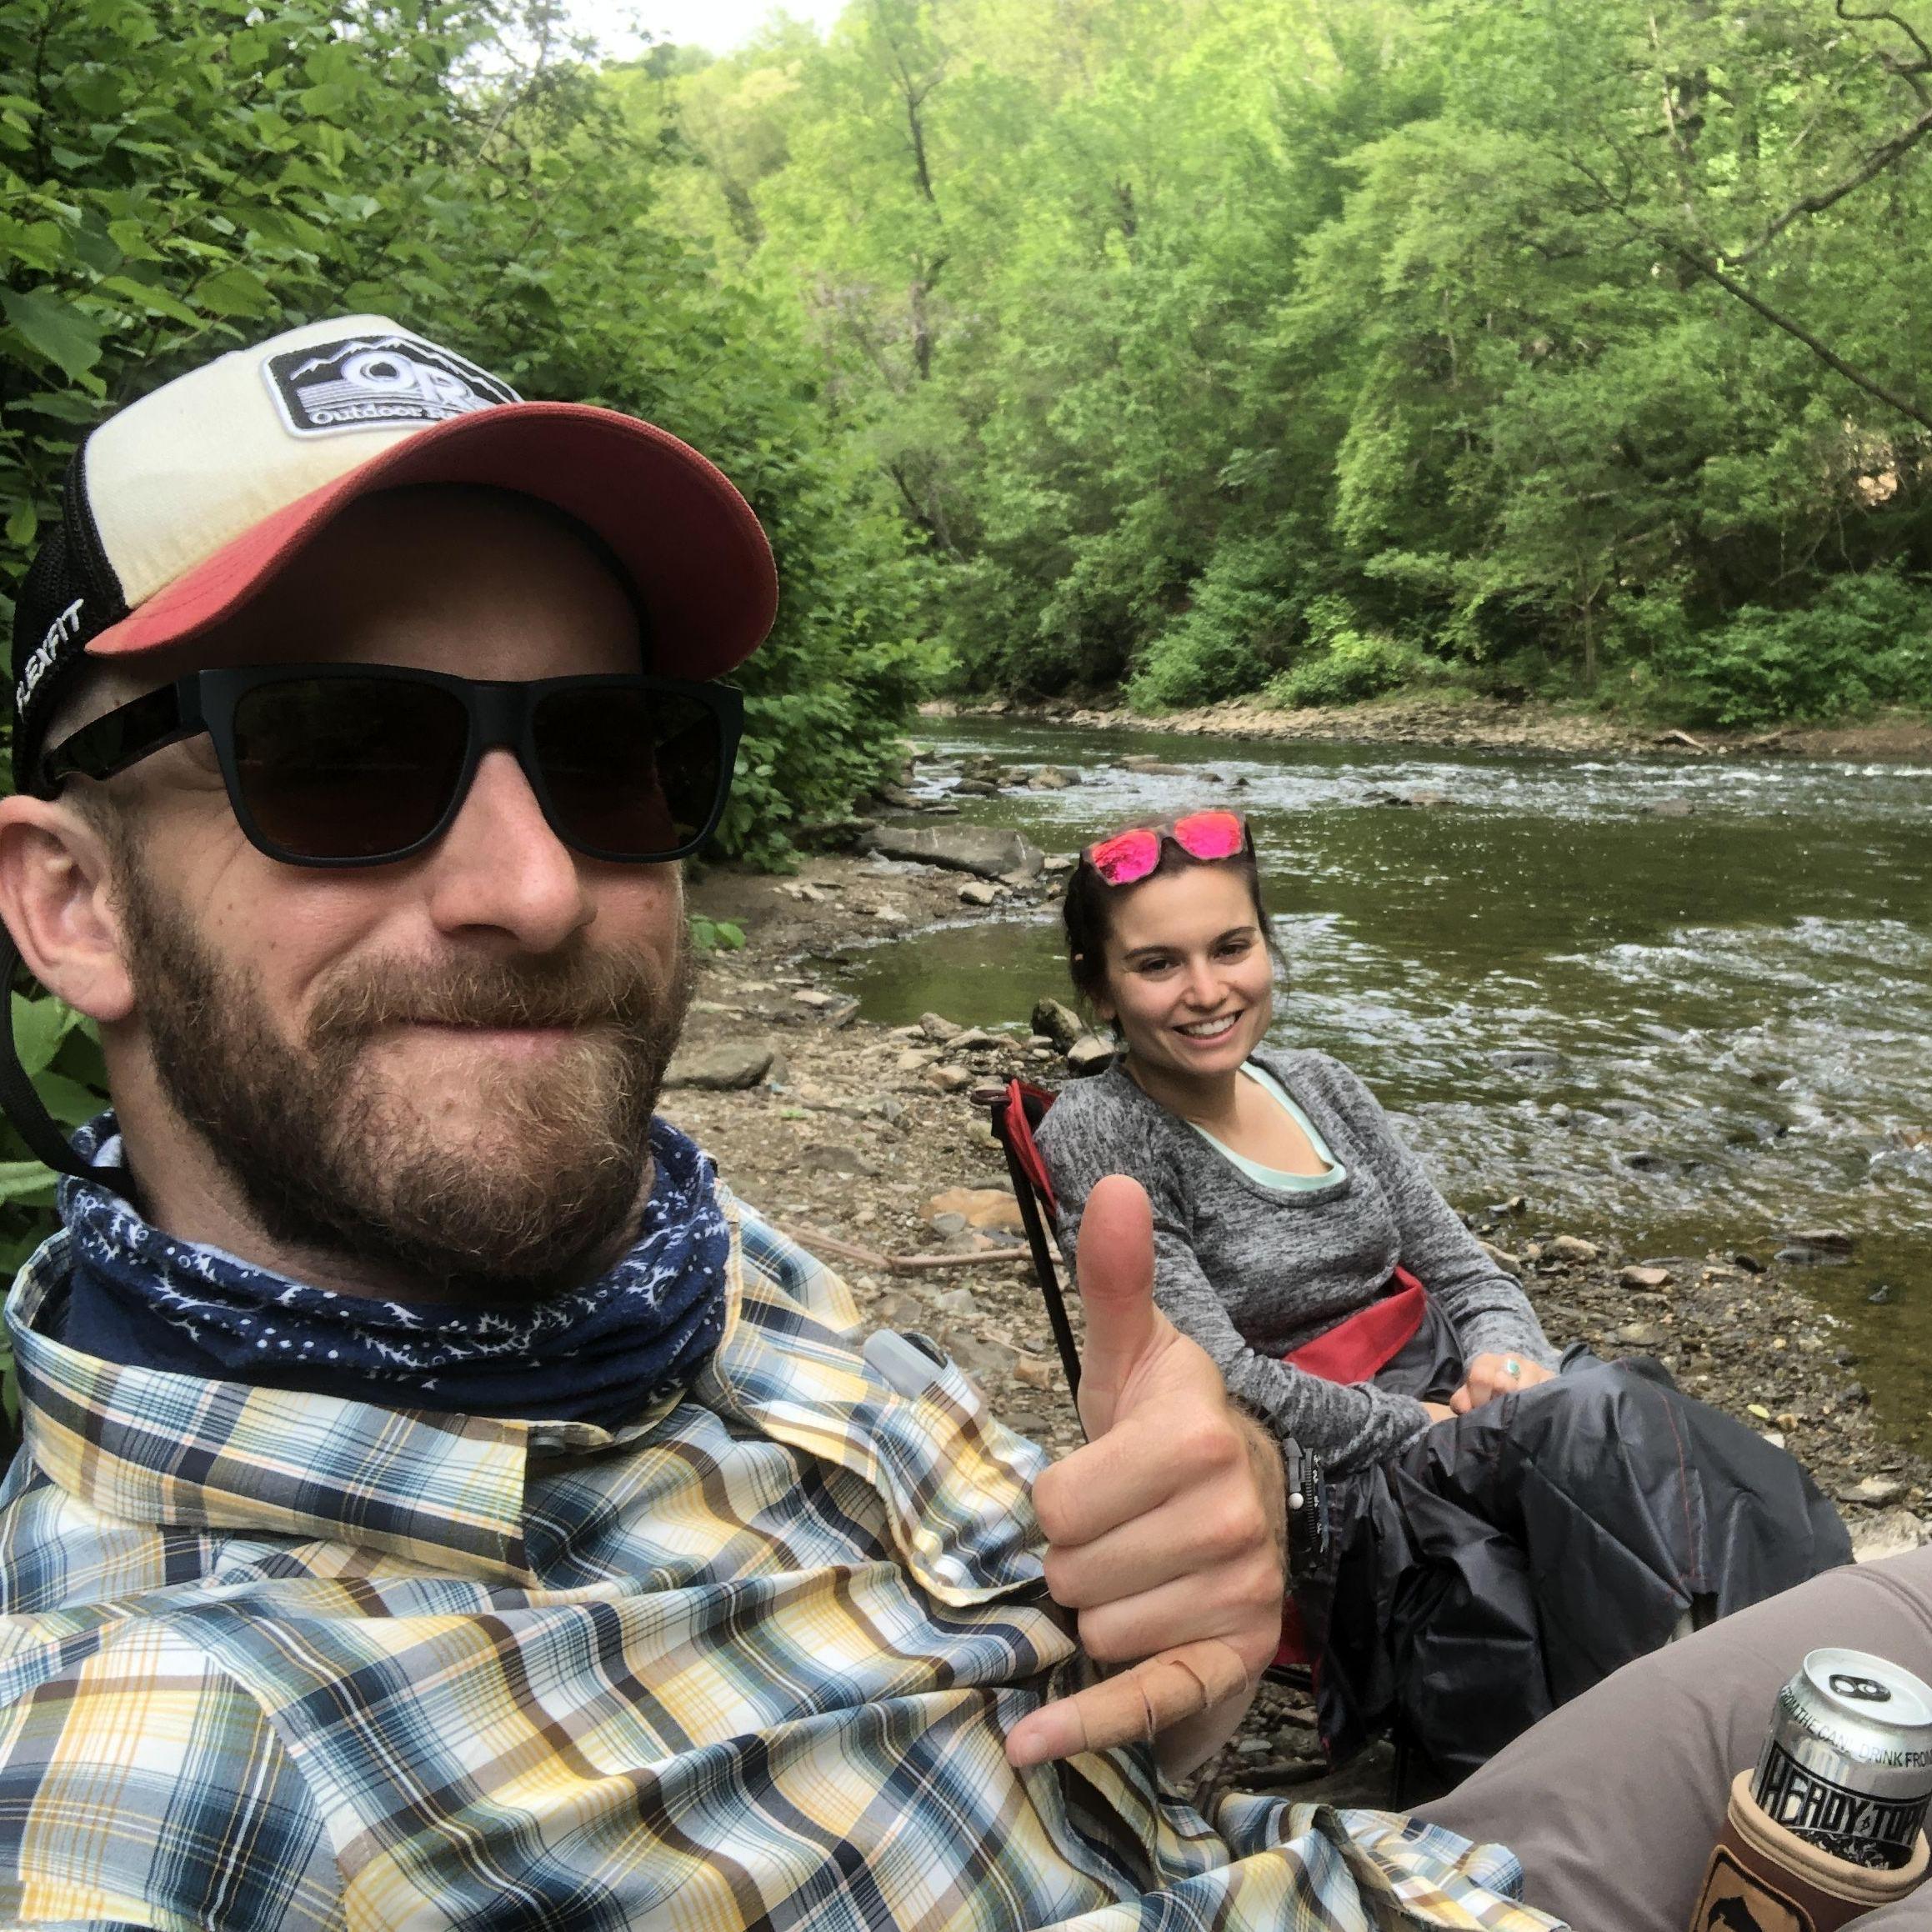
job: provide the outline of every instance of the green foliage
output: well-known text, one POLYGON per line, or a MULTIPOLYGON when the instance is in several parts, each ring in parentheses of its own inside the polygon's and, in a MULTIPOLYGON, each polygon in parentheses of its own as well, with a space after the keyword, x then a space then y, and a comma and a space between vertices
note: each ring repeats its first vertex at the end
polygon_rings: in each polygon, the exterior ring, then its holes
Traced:
POLYGON ((266 11, 242 0, 24 0, 0 19, 0 519, 9 537, 0 593, 12 589, 79 432, 105 411, 193 363, 303 320, 354 309, 387 312, 495 368, 525 393, 595 401, 658 421, 705 450, 744 490, 772 533, 785 593, 778 630, 741 677, 750 695, 743 785, 720 840, 763 863, 781 862, 800 823, 838 815, 876 776, 929 664, 915 608, 918 565, 861 441, 835 418, 793 305, 765 295, 657 209, 660 188, 683 170, 662 126, 640 123, 598 75, 557 48, 555 8, 538 0, 515 15, 489 0, 293 0, 266 11))
POLYGON ((686 165, 673 195, 679 221, 794 308, 837 398, 927 553, 925 619, 963 687, 1044 692, 1124 680, 1137 703, 1178 705, 1260 686, 1329 698, 1439 673, 1549 694, 1697 692, 1695 655, 1710 651, 1711 705, 1834 707, 1866 691, 1916 689, 1909 668, 1872 680, 1832 644, 1838 581, 1932 571, 1932 213, 1920 39, 1932 35, 1923 0, 1892 13, 1793 0, 1729 13, 1694 0, 1250 0, 855 1, 824 43, 789 28, 728 60, 660 68, 653 108, 686 165), (1307 613, 1319 598, 1342 598, 1353 634, 1314 635, 1307 613), (1741 664, 1789 651, 1794 665, 1759 691, 1741 664))
POLYGON ((1192 606, 1148 644, 1127 690, 1134 704, 1152 708, 1208 703, 1259 688, 1284 662, 1304 625, 1294 595, 1283 585, 1281 561, 1267 544, 1249 542, 1229 545, 1216 552, 1194 587, 1192 606))
POLYGON ((1339 598, 1320 599, 1309 613, 1310 645, 1295 664, 1269 686, 1269 698, 1284 707, 1324 706, 1349 703, 1379 696, 1409 685, 1440 681, 1449 674, 1445 667, 1416 647, 1382 633, 1358 630, 1346 606, 1339 598))
POLYGON ((691 914, 688 922, 693 947, 700 953, 738 950, 745 944, 745 936, 743 928, 732 921, 713 920, 702 914, 691 914))
POLYGON ((1759 726, 1799 718, 1851 718, 1887 705, 1932 708, 1932 583, 1889 570, 1832 578, 1808 608, 1783 610, 1747 605, 1706 633, 1676 638, 1656 659, 1656 668, 1681 694, 1674 706, 1691 722, 1724 727, 1759 726))

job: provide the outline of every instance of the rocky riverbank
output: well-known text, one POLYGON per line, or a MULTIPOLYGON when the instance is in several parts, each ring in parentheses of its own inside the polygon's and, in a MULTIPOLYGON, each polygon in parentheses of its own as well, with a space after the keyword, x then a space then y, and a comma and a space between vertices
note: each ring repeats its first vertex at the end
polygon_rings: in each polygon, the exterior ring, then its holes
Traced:
POLYGON ((1134 728, 1193 736, 1456 747, 1479 750, 1529 750, 1589 755, 1644 753, 1696 758, 1777 755, 1915 762, 1932 760, 1932 719, 1904 713, 1846 725, 1799 725, 1759 732, 1689 731, 1540 701, 1511 702, 1467 691, 1404 693, 1349 705, 1281 709, 1255 695, 1154 716, 1136 714, 1119 703, 1081 705, 1059 700, 1028 705, 1009 700, 938 700, 920 708, 927 718, 962 714, 1030 717, 1078 728, 1134 728))
MULTIPOLYGON (((929 1334, 980 1382, 1002 1419, 1060 1454, 1081 1439, 1019 1233, 1002 1159, 975 1094, 1017 1074, 1049 1086, 1070 1078, 1063 1037, 980 1030, 969 1013, 929 1016, 917 1028, 872 1025, 812 963, 853 938, 951 922, 1049 913, 1059 886, 1042 853, 1001 847, 973 871, 883 856, 817 856, 789 879, 714 869, 693 888, 693 910, 743 928, 743 949, 708 955, 664 1111, 708 1148, 739 1196, 830 1259, 853 1287, 868 1323, 929 1334)), ((1655 1354, 1690 1392, 1786 1444, 1842 1507, 1863 1553, 1910 1548, 1932 1536, 1932 1463, 1884 1440, 1873 1424, 1856 1359, 1804 1291, 1801 1254, 1831 1252, 1831 1229, 1771 1229, 1757 1251, 1627 1255, 1588 1228, 1551 1226, 1533 1199, 1456 1204, 1505 1268, 1519 1276, 1554 1341, 1584 1341, 1602 1355, 1655 1354)), ((1309 1776, 1313 1741, 1304 1702, 1271 1686, 1215 1774, 1260 1788, 1309 1776)), ((1324 1793, 1387 1800, 1387 1761, 1373 1754, 1324 1793)))

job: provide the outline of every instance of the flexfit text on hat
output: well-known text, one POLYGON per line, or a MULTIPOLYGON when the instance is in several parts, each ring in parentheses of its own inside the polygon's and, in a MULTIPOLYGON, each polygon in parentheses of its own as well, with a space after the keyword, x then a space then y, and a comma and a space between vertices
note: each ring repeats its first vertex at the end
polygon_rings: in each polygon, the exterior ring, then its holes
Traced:
POLYGON ((192 369, 108 418, 76 450, 63 485, 60 516, 30 566, 17 606, 13 646, 16 782, 25 782, 41 753, 47 722, 87 658, 123 658, 188 640, 229 618, 348 503, 375 490, 434 483, 489 485, 539 497, 583 523, 606 543, 648 616, 652 669, 703 679, 739 664, 767 633, 776 612, 776 578, 769 547, 751 508, 718 468, 669 433, 638 419, 583 404, 529 401, 469 359, 379 316, 360 315, 309 323, 192 369))

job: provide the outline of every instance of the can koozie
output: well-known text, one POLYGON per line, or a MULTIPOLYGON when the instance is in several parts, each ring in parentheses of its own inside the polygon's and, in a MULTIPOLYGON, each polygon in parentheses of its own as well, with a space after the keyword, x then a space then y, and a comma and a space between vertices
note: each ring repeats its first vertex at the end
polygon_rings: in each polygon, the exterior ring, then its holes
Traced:
POLYGON ((1751 1796, 1752 1772, 1744 1769, 1733 1781, 1724 1831, 1713 1851, 1689 1932, 1835 1932, 1858 1918, 1909 1894, 1924 1879, 1932 1853, 1922 1832, 1908 1864, 1892 1869, 1872 1869, 1834 1856, 1774 1822, 1751 1796))

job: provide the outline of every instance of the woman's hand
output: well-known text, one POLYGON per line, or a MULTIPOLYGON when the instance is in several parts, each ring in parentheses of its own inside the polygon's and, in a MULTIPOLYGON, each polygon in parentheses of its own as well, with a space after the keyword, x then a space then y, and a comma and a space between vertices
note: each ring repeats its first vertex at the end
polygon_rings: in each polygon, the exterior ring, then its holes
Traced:
POLYGON ((1457 1412, 1447 1404, 1424 1401, 1421 1404, 1429 1417, 1432 1424, 1454 1419, 1457 1412))
POLYGON ((1486 1353, 1468 1363, 1465 1383, 1450 1397, 1449 1409, 1457 1415, 1465 1414, 1501 1395, 1511 1394, 1553 1379, 1553 1371, 1521 1356, 1486 1353))

